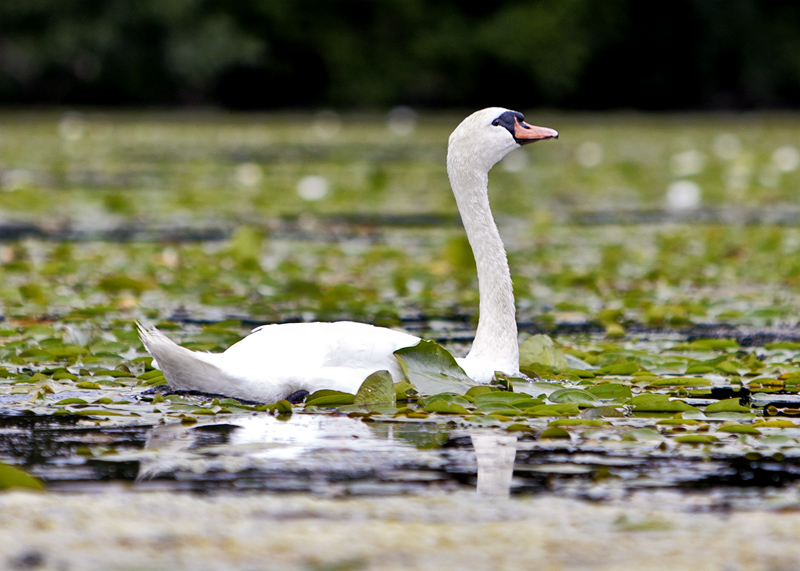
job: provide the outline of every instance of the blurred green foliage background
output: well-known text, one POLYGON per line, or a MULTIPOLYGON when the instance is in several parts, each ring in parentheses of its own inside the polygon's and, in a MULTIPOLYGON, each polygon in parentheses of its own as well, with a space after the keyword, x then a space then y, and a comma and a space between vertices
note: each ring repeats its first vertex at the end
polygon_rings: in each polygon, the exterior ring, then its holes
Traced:
POLYGON ((800 106, 800 4, 792 0, 499 0, 491 2, 468 2, 457 0, 237 0, 29 0, 0 3, 0 104, 211 106, 244 109, 321 107, 378 108, 404 104, 425 107, 474 107, 494 104, 522 108, 553 106, 565 109, 687 109, 776 107, 793 108, 800 106))

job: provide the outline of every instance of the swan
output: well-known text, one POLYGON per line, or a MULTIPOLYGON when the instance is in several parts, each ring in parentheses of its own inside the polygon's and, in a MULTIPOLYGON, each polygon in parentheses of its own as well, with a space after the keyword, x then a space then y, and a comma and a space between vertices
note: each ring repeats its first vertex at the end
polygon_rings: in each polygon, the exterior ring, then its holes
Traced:
MULTIPOLYGON (((379 370, 388 370, 395 382, 405 378, 393 351, 418 344, 421 338, 399 331, 355 322, 344 321, 263 325, 222 353, 198 352, 179 346, 155 328, 139 325, 140 338, 153 359, 153 366, 161 369, 173 390, 194 390, 265 403, 275 402, 297 391, 327 389, 355 392, 367 376, 379 370)), ((464 227, 476 261, 479 290, 479 320, 473 344, 466 357, 455 359, 470 378, 479 383, 490 383, 497 371, 510 375, 519 375, 519 357, 514 295, 505 249, 490 209, 488 194, 488 173, 493 166, 512 150, 534 141, 558 137, 556 130, 528 125, 520 112, 494 107, 478 111, 465 118, 450 135, 447 154, 447 171, 464 227)))

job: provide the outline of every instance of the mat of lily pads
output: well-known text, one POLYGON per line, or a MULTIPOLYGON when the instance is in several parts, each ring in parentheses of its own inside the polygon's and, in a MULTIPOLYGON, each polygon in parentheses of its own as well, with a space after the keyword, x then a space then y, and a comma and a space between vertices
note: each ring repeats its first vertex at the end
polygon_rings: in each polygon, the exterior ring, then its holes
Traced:
POLYGON ((513 272, 521 335, 521 369, 528 379, 498 378, 493 386, 474 386, 456 367, 449 353, 463 355, 474 329, 478 301, 473 262, 455 214, 442 163, 450 121, 423 116, 408 134, 393 133, 377 118, 340 116, 333 137, 314 135, 319 116, 174 117, 145 115, 53 114, 0 116, 0 205, 3 209, 0 296, 0 485, 80 490, 119 481, 138 489, 300 491, 326 496, 418 493, 473 488, 492 494, 549 493, 599 499, 663 488, 712 497, 714 506, 752 506, 778 494, 780 505, 796 505, 800 430, 799 229, 792 225, 797 200, 799 123, 795 116, 749 117, 746 124, 723 117, 545 117, 563 138, 510 155, 525 157, 497 167, 489 185, 513 272), (350 319, 403 328, 432 341, 398 353, 408 380, 398 384, 377 373, 355 394, 316 392, 303 403, 245 403, 214 395, 168 394, 136 336, 136 320, 156 324, 176 340, 196 350, 222 351, 258 323, 350 319), (683 193, 699 204, 673 203, 683 193))

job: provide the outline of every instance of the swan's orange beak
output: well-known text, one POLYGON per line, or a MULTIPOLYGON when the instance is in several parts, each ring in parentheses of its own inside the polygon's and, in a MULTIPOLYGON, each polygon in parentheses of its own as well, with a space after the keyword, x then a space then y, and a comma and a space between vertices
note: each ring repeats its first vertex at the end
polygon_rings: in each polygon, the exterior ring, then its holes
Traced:
POLYGON ((514 133, 514 138, 518 144, 523 145, 531 143, 540 140, 552 138, 558 138, 558 132, 552 129, 530 125, 521 120, 517 120, 515 124, 514 133))

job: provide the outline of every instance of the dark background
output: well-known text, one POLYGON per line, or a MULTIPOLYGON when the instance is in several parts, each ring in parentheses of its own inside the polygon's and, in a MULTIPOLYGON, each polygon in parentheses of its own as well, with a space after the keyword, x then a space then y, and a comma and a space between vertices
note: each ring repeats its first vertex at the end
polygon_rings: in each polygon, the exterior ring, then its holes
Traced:
POLYGON ((139 106, 216 106, 233 109, 328 107, 346 109, 385 108, 400 104, 427 107, 498 105, 529 108, 678 110, 800 108, 800 2, 793 0, 518 0, 469 2, 453 0, 5 0, 0 3, 0 105, 139 106))

